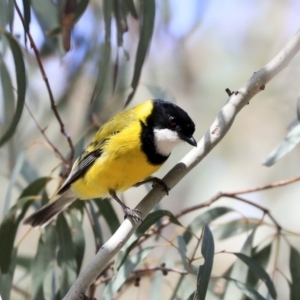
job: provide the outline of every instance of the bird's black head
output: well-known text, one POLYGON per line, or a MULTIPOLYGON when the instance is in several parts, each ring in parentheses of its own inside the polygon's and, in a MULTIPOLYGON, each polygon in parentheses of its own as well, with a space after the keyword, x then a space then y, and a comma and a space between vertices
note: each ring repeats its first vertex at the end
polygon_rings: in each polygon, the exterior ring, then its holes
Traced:
POLYGON ((178 134, 178 137, 182 140, 192 145, 192 146, 196 146, 197 144, 194 138, 193 139, 193 134, 195 130, 195 124, 186 112, 178 106, 170 102, 158 99, 153 100, 154 106, 151 116, 149 120, 152 124, 153 128, 157 130, 166 130, 163 132, 167 133, 166 129, 167 129, 178 134))
POLYGON ((142 149, 147 155, 149 162, 156 164, 162 164, 169 156, 173 148, 182 141, 185 141, 193 146, 197 146, 196 140, 194 139, 193 134, 195 130, 195 124, 186 112, 178 106, 170 102, 158 99, 154 99, 153 102, 153 109, 150 115, 146 119, 146 124, 142 124, 142 149))

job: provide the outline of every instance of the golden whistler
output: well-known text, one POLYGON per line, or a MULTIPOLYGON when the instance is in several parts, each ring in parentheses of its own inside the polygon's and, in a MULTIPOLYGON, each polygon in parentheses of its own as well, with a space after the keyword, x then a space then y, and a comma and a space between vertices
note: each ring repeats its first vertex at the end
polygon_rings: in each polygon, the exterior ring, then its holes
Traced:
POLYGON ((77 199, 85 200, 109 195, 121 205, 126 216, 141 220, 140 212, 129 208, 118 198, 117 193, 122 192, 133 186, 137 186, 147 182, 154 182, 160 184, 168 192, 167 188, 163 181, 155 177, 149 177, 160 168, 170 155, 173 148, 181 142, 184 141, 194 146, 198 145, 193 136, 195 129, 194 123, 186 112, 176 105, 163 100, 156 99, 146 101, 135 107, 120 113, 104 124, 98 131, 91 142, 76 160, 68 177, 58 192, 55 201, 41 208, 26 219, 24 223, 33 226, 43 226, 77 199))

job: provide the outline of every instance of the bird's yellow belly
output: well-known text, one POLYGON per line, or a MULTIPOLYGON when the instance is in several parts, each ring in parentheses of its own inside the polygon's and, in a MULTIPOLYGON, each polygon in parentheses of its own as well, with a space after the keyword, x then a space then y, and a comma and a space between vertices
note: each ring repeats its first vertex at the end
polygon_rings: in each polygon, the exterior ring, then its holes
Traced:
MULTIPOLYGON (((160 166, 155 166, 148 163, 146 155, 140 151, 136 150, 141 148, 138 142, 136 144, 128 145, 122 148, 115 148, 113 144, 111 149, 108 148, 106 152, 111 154, 108 156, 103 155, 95 161, 93 165, 86 173, 83 177, 72 184, 71 187, 78 195, 82 199, 86 199, 95 198, 108 195, 110 190, 118 192, 124 191, 148 177, 160 168, 160 166), (113 155, 111 155, 112 151, 117 152, 113 155)), ((118 144, 124 146, 124 140, 123 143, 118 144)))

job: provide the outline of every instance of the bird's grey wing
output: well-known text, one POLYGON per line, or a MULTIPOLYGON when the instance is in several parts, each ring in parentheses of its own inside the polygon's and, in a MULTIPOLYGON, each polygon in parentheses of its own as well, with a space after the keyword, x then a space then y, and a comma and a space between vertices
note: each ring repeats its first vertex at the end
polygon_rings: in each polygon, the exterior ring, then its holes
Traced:
POLYGON ((95 150, 90 152, 84 151, 78 158, 74 164, 73 168, 68 177, 58 192, 58 194, 61 194, 68 190, 71 184, 79 178, 83 176, 93 164, 97 158, 99 158, 102 154, 102 149, 97 149, 95 150))

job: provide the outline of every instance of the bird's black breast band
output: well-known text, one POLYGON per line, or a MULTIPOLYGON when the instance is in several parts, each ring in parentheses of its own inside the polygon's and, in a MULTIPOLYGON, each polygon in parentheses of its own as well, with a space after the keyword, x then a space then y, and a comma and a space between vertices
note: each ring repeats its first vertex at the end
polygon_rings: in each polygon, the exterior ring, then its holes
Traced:
POLYGON ((149 126, 147 126, 144 122, 140 121, 142 129, 141 132, 141 149, 146 155, 149 163, 153 165, 160 165, 164 163, 168 158, 170 156, 164 156, 158 153, 157 154, 157 150, 155 146, 154 134, 153 130, 154 129, 149 126))

